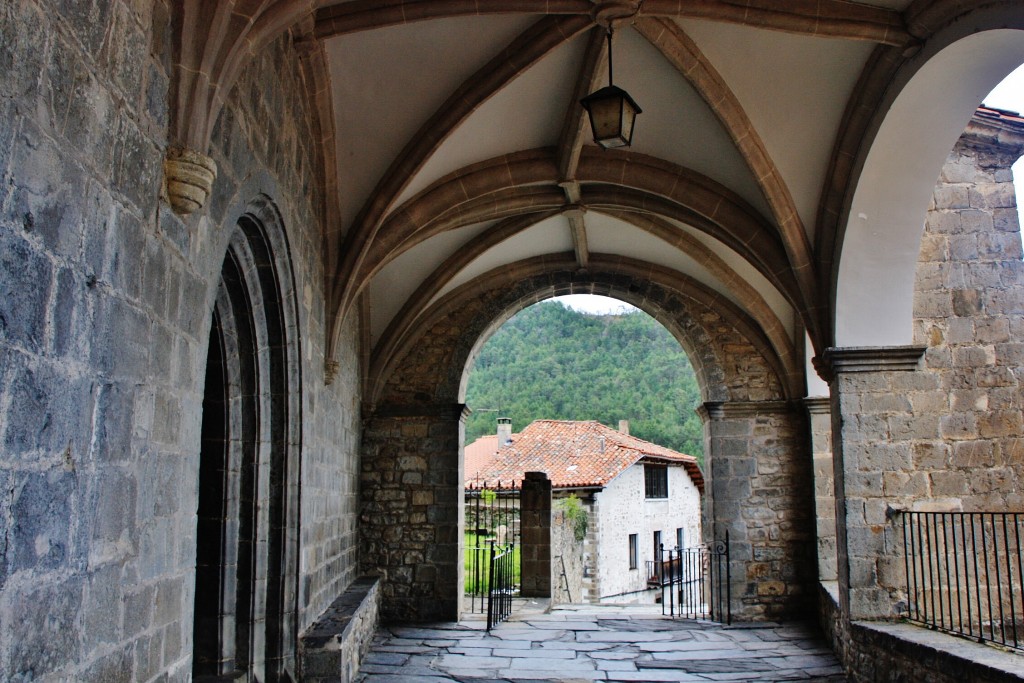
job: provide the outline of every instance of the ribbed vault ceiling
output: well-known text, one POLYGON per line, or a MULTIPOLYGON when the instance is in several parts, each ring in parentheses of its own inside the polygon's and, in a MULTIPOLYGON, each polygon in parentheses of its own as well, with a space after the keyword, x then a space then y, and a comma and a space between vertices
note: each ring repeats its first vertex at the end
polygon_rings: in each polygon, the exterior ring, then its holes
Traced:
POLYGON ((399 346, 394 338, 442 296, 476 279, 491 277, 515 263, 547 256, 554 261, 572 253, 581 272, 618 257, 679 273, 740 308, 769 333, 780 357, 790 359, 816 304, 812 258, 819 202, 844 112, 859 77, 876 45, 907 43, 900 13, 907 1, 794 3, 792 11, 738 9, 754 3, 648 1, 616 27, 613 51, 616 84, 628 90, 643 109, 630 150, 604 151, 593 145, 579 98, 607 82, 604 29, 594 23, 597 7, 588 2, 401 2, 375 3, 353 0, 318 10, 315 31, 326 49, 335 130, 339 216, 346 236, 335 290, 346 315, 362 305, 371 345, 378 350, 399 346))

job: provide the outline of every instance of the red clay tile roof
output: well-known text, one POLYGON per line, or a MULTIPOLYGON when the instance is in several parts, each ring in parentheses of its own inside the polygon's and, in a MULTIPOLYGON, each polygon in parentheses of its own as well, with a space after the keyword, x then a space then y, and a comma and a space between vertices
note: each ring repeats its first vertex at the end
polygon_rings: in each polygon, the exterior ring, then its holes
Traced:
POLYGON ((1024 116, 1017 112, 993 107, 989 107, 984 105, 977 107, 976 114, 979 118, 993 119, 997 119, 1014 123, 1024 123, 1024 116))
POLYGON ((640 461, 683 465, 697 488, 703 493, 703 476, 695 458, 625 434, 595 421, 536 420, 515 436, 510 445, 498 448, 496 436, 483 437, 465 448, 466 459, 465 478, 467 486, 476 482, 521 481, 526 471, 542 471, 547 473, 554 488, 603 487, 627 468, 640 461))
MULTIPOLYGON (((489 465, 498 449, 497 435, 493 434, 479 438, 471 444, 466 445, 464 449, 464 480, 468 482, 476 479, 479 472, 489 465)), ((519 435, 513 435, 514 438, 519 435)))

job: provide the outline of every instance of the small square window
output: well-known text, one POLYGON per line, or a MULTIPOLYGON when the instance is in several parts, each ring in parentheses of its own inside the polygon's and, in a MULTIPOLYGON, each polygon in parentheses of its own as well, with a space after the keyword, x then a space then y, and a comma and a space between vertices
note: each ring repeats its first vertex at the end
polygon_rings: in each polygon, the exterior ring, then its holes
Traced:
POLYGON ((645 484, 645 497, 649 499, 663 499, 668 497, 668 487, 667 466, 644 464, 645 484))

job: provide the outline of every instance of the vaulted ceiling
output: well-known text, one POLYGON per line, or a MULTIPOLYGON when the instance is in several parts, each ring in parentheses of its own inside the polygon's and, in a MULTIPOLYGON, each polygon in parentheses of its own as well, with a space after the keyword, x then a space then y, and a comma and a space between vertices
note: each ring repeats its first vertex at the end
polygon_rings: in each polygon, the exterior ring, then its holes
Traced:
POLYGON ((495 3, 491 13, 480 3, 340 3, 317 13, 316 33, 325 43, 332 92, 339 194, 339 219, 350 232, 342 265, 350 298, 362 293, 371 344, 379 349, 414 327, 417 316, 451 291, 526 259, 572 253, 581 272, 592 268, 597 256, 613 256, 671 269, 735 304, 772 334, 777 353, 790 360, 804 331, 799 318, 813 319, 815 288, 811 266, 819 202, 847 102, 875 46, 909 42, 900 13, 907 0, 891 0, 874 7, 843 2, 790 4, 822 7, 815 16, 798 6, 789 11, 742 9, 731 3, 648 3, 495 3), (607 83, 607 49, 601 11, 637 14, 613 22, 614 80, 643 107, 630 149, 606 152, 594 144, 579 98, 607 83))
POLYGON ((179 139, 201 149, 226 87, 251 52, 291 25, 322 60, 317 88, 332 174, 328 183, 332 208, 325 245, 332 326, 348 315, 361 314, 371 349, 397 348, 428 309, 458 288, 476 286, 526 260, 574 258, 580 273, 642 262, 729 302, 765 333, 785 366, 804 364, 797 351, 806 332, 816 346, 828 345, 831 273, 852 166, 873 112, 898 65, 917 51, 930 32, 962 11, 955 1, 766 0, 302 0, 235 0, 228 15, 199 0, 185 0, 185 22, 221 26, 222 45, 196 39, 183 45, 183 82, 178 97, 179 139), (607 21, 614 25, 614 81, 642 106, 631 148, 606 152, 594 144, 579 99, 607 83, 607 21))

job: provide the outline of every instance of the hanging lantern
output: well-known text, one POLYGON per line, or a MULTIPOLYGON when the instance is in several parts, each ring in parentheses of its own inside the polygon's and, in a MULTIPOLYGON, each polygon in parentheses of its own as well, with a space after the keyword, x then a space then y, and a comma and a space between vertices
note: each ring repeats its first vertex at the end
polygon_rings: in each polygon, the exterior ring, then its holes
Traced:
POLYGON ((636 115, 642 111, 629 94, 613 84, 612 61, 612 32, 609 27, 608 40, 609 85, 594 92, 579 101, 586 110, 589 117, 595 143, 606 149, 631 145, 636 115))

